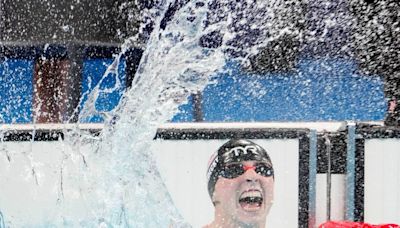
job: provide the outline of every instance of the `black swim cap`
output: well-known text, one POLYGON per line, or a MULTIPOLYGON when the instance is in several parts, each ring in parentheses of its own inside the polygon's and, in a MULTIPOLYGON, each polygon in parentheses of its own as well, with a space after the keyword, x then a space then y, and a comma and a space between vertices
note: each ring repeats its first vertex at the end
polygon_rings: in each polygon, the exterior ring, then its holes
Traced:
POLYGON ((207 172, 208 186, 208 191, 211 198, 215 188, 215 185, 220 175, 221 170, 226 164, 234 162, 251 161, 257 161, 264 162, 272 164, 271 160, 266 150, 257 144, 249 140, 243 139, 231 139, 231 140, 222 145, 212 156, 210 159, 207 172))

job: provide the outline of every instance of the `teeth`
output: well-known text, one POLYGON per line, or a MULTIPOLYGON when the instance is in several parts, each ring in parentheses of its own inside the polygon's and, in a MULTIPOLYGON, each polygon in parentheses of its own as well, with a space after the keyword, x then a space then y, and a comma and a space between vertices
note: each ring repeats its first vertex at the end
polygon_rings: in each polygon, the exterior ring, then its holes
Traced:
POLYGON ((262 197, 262 195, 260 191, 256 190, 254 191, 247 191, 241 194, 243 195, 240 196, 240 200, 241 199, 248 197, 254 198, 255 197, 262 197))

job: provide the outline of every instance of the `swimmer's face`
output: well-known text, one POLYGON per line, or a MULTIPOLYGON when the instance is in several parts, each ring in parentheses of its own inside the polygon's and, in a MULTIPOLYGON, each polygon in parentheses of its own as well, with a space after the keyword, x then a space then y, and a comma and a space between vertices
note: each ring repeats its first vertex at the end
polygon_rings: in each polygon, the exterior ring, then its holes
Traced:
POLYGON ((264 162, 250 161, 242 161, 244 162, 232 163, 227 164, 226 167, 239 165, 244 168, 244 173, 234 178, 231 177, 237 175, 232 175, 227 178, 220 176, 216 183, 213 195, 213 201, 220 214, 218 215, 228 219, 233 219, 234 221, 246 224, 254 224, 259 222, 265 220, 273 202, 274 192, 274 179, 271 173, 268 177, 268 173, 260 173, 260 169, 273 167, 272 165, 264 162))

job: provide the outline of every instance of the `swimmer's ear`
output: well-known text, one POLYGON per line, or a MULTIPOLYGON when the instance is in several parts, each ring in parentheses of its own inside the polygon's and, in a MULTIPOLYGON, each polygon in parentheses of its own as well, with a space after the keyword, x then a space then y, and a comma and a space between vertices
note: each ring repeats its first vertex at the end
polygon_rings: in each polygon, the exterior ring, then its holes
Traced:
POLYGON ((218 205, 220 203, 219 200, 216 199, 215 192, 213 192, 211 199, 214 206, 218 205))
POLYGON ((213 205, 216 206, 220 203, 218 200, 214 199, 214 198, 213 196, 212 201, 213 205))

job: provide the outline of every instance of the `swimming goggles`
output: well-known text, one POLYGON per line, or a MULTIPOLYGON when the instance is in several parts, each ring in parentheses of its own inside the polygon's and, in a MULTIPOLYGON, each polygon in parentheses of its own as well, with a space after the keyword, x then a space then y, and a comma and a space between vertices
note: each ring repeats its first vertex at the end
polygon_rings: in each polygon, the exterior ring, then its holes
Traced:
POLYGON ((258 174, 265 177, 269 177, 273 175, 274 172, 272 167, 265 163, 258 163, 254 166, 247 166, 240 163, 235 163, 233 164, 229 164, 222 168, 222 169, 219 174, 219 175, 225 178, 232 179, 238 177, 243 174, 248 170, 252 169, 258 174))

